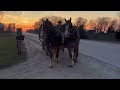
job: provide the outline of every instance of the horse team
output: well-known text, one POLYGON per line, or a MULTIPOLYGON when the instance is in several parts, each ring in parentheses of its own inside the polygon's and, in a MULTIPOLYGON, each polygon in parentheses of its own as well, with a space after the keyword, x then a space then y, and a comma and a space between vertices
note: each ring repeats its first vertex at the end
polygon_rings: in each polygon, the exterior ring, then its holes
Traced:
POLYGON ((60 24, 63 22, 59 21, 57 26, 54 26, 51 21, 47 20, 49 19, 43 20, 41 21, 44 23, 42 23, 39 35, 39 39, 42 34, 43 40, 43 50, 47 50, 45 51, 49 54, 50 58, 50 63, 49 68, 53 68, 53 64, 54 62, 59 63, 59 52, 62 46, 63 52, 65 47, 66 49, 67 47, 69 54, 69 55, 71 62, 69 66, 69 67, 73 67, 74 63, 78 62, 77 61, 79 49, 80 36, 79 32, 75 26, 74 27, 71 21, 71 16, 69 20, 66 20, 65 18, 65 22, 64 24, 60 24))

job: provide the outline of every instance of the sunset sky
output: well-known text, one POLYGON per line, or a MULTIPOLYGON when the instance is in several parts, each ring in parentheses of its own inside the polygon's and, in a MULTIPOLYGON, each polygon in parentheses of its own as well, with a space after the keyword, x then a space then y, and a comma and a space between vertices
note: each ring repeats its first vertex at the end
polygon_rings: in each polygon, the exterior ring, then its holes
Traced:
POLYGON ((117 12, 119 11, 3 11, 3 15, 1 16, 0 17, 0 22, 5 23, 15 23, 17 27, 22 27, 23 29, 32 28, 32 26, 34 23, 36 21, 45 16, 51 15, 60 16, 64 18, 69 19, 70 17, 72 18, 72 22, 76 22, 75 21, 78 17, 82 17, 88 19, 88 20, 92 19, 96 19, 98 17, 108 17, 113 18, 117 17, 117 12))

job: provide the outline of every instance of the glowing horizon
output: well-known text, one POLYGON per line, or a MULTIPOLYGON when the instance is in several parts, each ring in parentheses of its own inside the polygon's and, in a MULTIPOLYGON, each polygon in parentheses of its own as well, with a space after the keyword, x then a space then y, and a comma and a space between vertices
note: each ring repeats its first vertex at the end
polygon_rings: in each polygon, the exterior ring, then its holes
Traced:
POLYGON ((16 25, 16 27, 20 27, 24 29, 25 28, 32 28, 32 24, 33 25, 35 21, 37 21, 41 18, 49 15, 60 16, 64 18, 69 19, 70 17, 72 18, 72 22, 76 22, 75 21, 78 17, 82 17, 88 20, 92 19, 96 19, 98 17, 105 17, 116 18, 117 16, 117 11, 3 11, 4 14, 3 15, 0 21, 0 22, 5 23, 15 23, 16 25))

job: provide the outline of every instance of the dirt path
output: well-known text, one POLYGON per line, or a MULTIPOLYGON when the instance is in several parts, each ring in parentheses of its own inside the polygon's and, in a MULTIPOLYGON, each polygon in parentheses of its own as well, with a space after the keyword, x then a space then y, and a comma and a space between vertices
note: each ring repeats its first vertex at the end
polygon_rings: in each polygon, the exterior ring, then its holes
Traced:
POLYGON ((41 44, 39 40, 38 41, 37 36, 32 34, 34 37, 30 36, 31 34, 25 34, 26 37, 25 38, 24 44, 25 44, 27 51, 27 59, 25 62, 18 64, 6 69, 0 70, 0 79, 93 79, 116 78, 116 79, 120 78, 120 69, 103 62, 94 58, 86 56, 87 55, 79 54, 78 62, 79 61, 73 68, 69 68, 68 65, 70 62, 68 55, 68 53, 66 49, 64 53, 62 52, 60 52, 60 64, 54 64, 55 67, 53 69, 49 69, 48 65, 49 63, 49 57, 44 54, 46 53, 42 51, 41 44))

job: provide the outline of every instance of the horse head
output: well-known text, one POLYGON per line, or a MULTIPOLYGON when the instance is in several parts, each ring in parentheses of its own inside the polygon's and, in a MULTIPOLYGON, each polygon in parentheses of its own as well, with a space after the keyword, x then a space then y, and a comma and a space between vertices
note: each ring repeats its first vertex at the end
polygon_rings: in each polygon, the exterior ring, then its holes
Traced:
POLYGON ((69 20, 66 20, 65 18, 65 37, 70 37, 70 35, 71 35, 73 30, 73 26, 71 20, 71 16, 69 20))
POLYGON ((48 33, 52 31, 53 29, 53 25, 52 24, 48 19, 48 17, 46 20, 42 20, 43 22, 43 29, 45 33, 49 32, 48 33))

